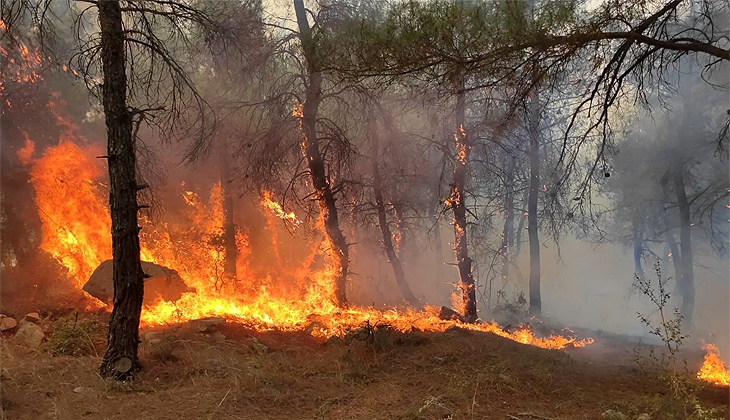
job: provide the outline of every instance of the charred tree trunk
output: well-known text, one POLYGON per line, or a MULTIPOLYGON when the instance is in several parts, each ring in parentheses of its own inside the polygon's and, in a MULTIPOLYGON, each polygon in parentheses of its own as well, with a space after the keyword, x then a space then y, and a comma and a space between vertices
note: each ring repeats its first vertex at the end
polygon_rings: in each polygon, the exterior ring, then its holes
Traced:
POLYGON ((379 140, 377 132, 373 127, 369 133, 372 142, 371 151, 371 156, 373 179, 373 191, 375 199, 379 225, 382 235, 384 248, 395 275, 396 282, 403 297, 408 303, 414 306, 418 305, 418 301, 412 292, 406 280, 404 270, 400 259, 394 248, 392 236, 386 217, 386 210, 383 197, 382 188, 382 181, 379 170, 379 140))
POLYGON ((459 273, 461 294, 462 294, 464 319, 470 322, 476 321, 477 315, 474 278, 472 271, 472 260, 468 255, 467 234, 467 223, 465 197, 465 190, 471 146, 468 135, 464 126, 465 120, 465 94, 462 86, 457 93, 457 100, 455 112, 456 120, 454 137, 456 145, 456 155, 454 163, 453 181, 451 187, 451 192, 448 202, 454 214, 455 247, 456 260, 459 273))
POLYGON ((321 100, 321 91, 322 77, 316 62, 315 47, 304 6, 303 0, 294 0, 294 4, 299 31, 300 40, 303 48, 308 70, 308 84, 305 100, 301 107, 301 116, 302 146, 315 191, 315 197, 318 202, 326 236, 328 241, 335 270, 335 298, 338 304, 342 306, 347 305, 346 292, 346 282, 348 274, 348 247, 343 234, 339 226, 338 215, 333 192, 325 171, 325 166, 320 151, 316 131, 316 122, 318 107, 321 100))
POLYGON ((110 185, 110 202, 112 226, 113 281, 114 287, 113 310, 110 318, 107 349, 101 365, 101 375, 123 378, 140 367, 137 356, 139 323, 144 291, 143 273, 140 261, 140 251, 137 214, 138 208, 136 195, 138 190, 135 169, 135 149, 132 134, 132 118, 126 106, 126 82, 124 36, 122 28, 122 13, 118 1, 102 1, 98 3, 101 34, 101 54, 103 69, 103 103, 107 132, 107 150, 110 185))
POLYGON ((224 240, 225 250, 224 273, 227 280, 232 280, 235 286, 237 282, 236 261, 238 253, 236 242, 236 238, 231 187, 231 179, 229 167, 227 144, 225 141, 221 141, 219 145, 221 172, 221 185, 222 189, 225 218, 224 223, 224 240))
POLYGON ((539 144, 540 140, 539 129, 539 107, 537 95, 533 95, 529 119, 529 147, 528 151, 530 166, 530 182, 528 202, 528 232, 530 256, 529 303, 529 314, 532 316, 541 316, 540 264, 540 247, 538 229, 538 198, 540 183, 540 165, 539 144))
POLYGON ((681 254, 677 243, 674 236, 670 231, 667 236, 667 243, 670 249, 672 261, 674 267, 675 273, 675 281, 677 285, 677 290, 681 292, 681 288, 683 276, 681 260, 681 254))
POLYGON ((514 246, 514 160, 511 156, 507 156, 507 170, 505 176, 505 200, 504 204, 505 220, 502 235, 501 249, 502 257, 502 278, 506 281, 509 276, 509 272, 511 261, 511 252, 514 246))
POLYGON ((680 284, 680 291, 682 295, 682 303, 680 311, 683 317, 684 325, 688 327, 691 326, 693 311, 695 303, 695 291, 693 269, 693 258, 691 238, 691 230, 690 209, 685 189, 682 167, 681 163, 675 165, 673 176, 674 185, 677 198, 680 216, 680 244, 681 252, 680 264, 682 268, 682 275, 680 284))
POLYGON ((397 242, 396 253, 401 257, 403 257, 405 246, 406 248, 406 235, 404 219, 403 214, 403 203, 399 201, 392 202, 392 206, 396 220, 397 242))
POLYGON ((429 219, 433 223, 435 248, 436 258, 435 274, 439 282, 443 281, 443 258, 440 227, 440 218, 437 212, 437 206, 440 202, 438 191, 438 185, 434 185, 433 190, 433 195, 429 209, 429 219))

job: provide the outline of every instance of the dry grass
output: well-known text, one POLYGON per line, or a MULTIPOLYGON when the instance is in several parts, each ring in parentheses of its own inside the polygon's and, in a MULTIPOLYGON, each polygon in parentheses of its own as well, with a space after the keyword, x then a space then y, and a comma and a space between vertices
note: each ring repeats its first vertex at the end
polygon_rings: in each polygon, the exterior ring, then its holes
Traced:
MULTIPOLYGON (((507 419, 511 418, 598 419, 606 409, 620 410, 632 419, 645 411, 655 419, 681 418, 664 411, 661 381, 631 368, 599 363, 584 356, 585 349, 573 349, 569 352, 535 349, 487 334, 459 331, 440 334, 409 333, 375 337, 377 346, 358 344, 358 340, 331 340, 325 344, 304 333, 252 333, 237 325, 226 325, 220 334, 203 335, 181 329, 167 332, 157 348, 146 343, 140 349, 145 368, 133 382, 121 383, 104 380, 96 374, 100 359, 94 356, 71 357, 24 350, 3 339, 1 380, 4 415, 11 420, 35 419, 325 419, 507 419)), ((701 395, 701 404, 723 410, 721 418, 727 417, 727 391, 707 388, 701 395)))

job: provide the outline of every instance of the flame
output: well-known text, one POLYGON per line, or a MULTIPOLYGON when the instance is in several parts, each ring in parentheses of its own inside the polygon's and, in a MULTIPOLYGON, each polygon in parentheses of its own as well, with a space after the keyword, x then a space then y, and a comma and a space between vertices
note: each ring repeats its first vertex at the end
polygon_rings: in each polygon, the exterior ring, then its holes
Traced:
POLYGON ((703 346, 707 353, 705 354, 704 362, 696 376, 700 379, 716 385, 730 386, 730 372, 720 358, 718 349, 715 345, 708 343, 703 346))
POLYGON ((269 191, 264 191, 262 195, 261 205, 271 211, 274 215, 283 220, 292 223, 295 227, 299 226, 301 222, 296 216, 294 212, 285 212, 280 204, 272 199, 272 193, 269 191))
MULTIPOLYGON (((246 231, 238 226, 235 231, 236 248, 236 278, 225 277, 223 268, 228 257, 224 244, 226 221, 224 191, 219 182, 208 191, 195 190, 182 184, 170 187, 173 198, 181 204, 166 211, 160 220, 153 221, 143 216, 139 217, 141 258, 176 270, 188 286, 195 289, 174 302, 159 300, 143 308, 141 319, 142 325, 165 325, 206 317, 224 317, 260 330, 307 331, 318 337, 340 335, 367 322, 371 324, 385 323, 403 332, 416 328, 425 331, 443 331, 455 324, 465 329, 488 332, 525 344, 554 349, 585 346, 593 341, 557 335, 538 337, 526 326, 513 331, 504 331, 495 323, 464 324, 439 319, 437 307, 427 307, 420 311, 410 308, 383 310, 353 306, 342 308, 335 301, 336 258, 325 238, 322 218, 317 221, 316 230, 298 233, 297 246, 283 258, 279 255, 283 246, 273 234, 286 223, 298 226, 302 223, 293 212, 286 212, 270 192, 264 192, 260 204, 263 211, 270 217, 268 230, 277 256, 264 263, 254 258, 246 231)), ((46 148, 40 157, 34 160, 32 141, 24 148, 43 225, 41 247, 68 269, 68 283, 79 290, 101 261, 111 258, 111 234, 104 161, 94 158, 103 152, 99 148, 76 134, 76 127, 59 112, 57 116, 63 131, 58 145, 46 148)))

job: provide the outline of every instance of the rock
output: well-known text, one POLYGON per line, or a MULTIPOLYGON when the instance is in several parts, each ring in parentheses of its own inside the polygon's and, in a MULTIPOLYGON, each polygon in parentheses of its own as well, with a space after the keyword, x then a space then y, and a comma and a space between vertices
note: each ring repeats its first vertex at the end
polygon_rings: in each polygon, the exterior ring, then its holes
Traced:
POLYGON ((445 306, 441 306, 439 313, 439 318, 443 320, 454 320, 462 322, 464 322, 464 319, 462 315, 452 309, 445 306))
POLYGON ((15 335, 15 341, 17 344, 24 345, 30 348, 38 348, 42 342, 45 336, 40 326, 37 325, 30 322, 24 322, 20 327, 15 335))
MULTIPOLYGON (((143 261, 142 266, 143 271, 150 277, 145 279, 144 304, 151 304, 160 298, 167 301, 176 301, 185 293, 194 291, 194 289, 189 288, 180 277, 176 270, 152 263, 143 261)), ((104 302, 111 303, 113 298, 113 282, 112 278, 113 268, 113 260, 106 260, 99 265, 94 271, 87 282, 83 285, 83 290, 92 296, 104 302)))
POLYGON ((83 394, 87 393, 91 391, 90 389, 82 386, 79 386, 75 388, 74 387, 73 392, 79 394, 83 394))
POLYGON ((226 336, 220 332, 218 331, 214 332, 216 333, 211 334, 211 336, 214 340, 219 342, 223 342, 226 340, 226 336))
POLYGON ((223 318, 218 318, 212 317, 210 318, 205 318, 193 320, 189 321, 189 324, 197 331, 202 333, 205 332, 212 332, 217 331, 218 327, 225 324, 226 320, 223 318))
POLYGON ((0 331, 6 331, 10 330, 14 328, 19 324, 17 322, 14 318, 5 316, 3 315, 0 319, 0 331))
POLYGON ((32 313, 27 313, 23 319, 23 321, 34 323, 34 324, 39 322, 41 318, 39 314, 36 312, 30 312, 32 313))
POLYGON ((651 416, 647 413, 642 413, 635 419, 638 420, 651 420, 651 416))
POLYGON ((257 353, 260 354, 264 354, 268 352, 269 348, 258 340, 257 338, 253 337, 249 338, 245 342, 249 347, 257 353))
POLYGON ((626 415, 619 411, 618 411, 610 409, 605 411, 601 414, 601 419, 612 420, 625 420, 627 419, 626 415))

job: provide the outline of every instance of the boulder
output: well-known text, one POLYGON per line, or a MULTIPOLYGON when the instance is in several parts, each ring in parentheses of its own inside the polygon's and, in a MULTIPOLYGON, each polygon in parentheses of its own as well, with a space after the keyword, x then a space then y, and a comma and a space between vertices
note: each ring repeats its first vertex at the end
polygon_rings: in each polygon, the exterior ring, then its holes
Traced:
POLYGON ((189 325, 195 330, 202 333, 205 332, 212 332, 217 331, 219 326, 224 325, 227 319, 221 318, 210 317, 212 318, 207 318, 197 319, 189 321, 189 325))
MULTIPOLYGON (((177 271, 157 264, 142 261, 142 269, 149 278, 145 278, 144 304, 152 304, 160 298, 167 301, 175 301, 179 299, 183 293, 195 291, 186 285, 177 272, 177 271)), ((82 289, 92 296, 106 303, 112 303, 113 297, 113 260, 106 260, 99 265, 94 271, 82 289)))
POLYGON ((14 318, 5 316, 6 315, 0 315, 0 331, 4 332, 10 330, 14 328, 18 325, 17 321, 14 318))
POLYGON ((23 319, 23 321, 34 323, 38 323, 41 319, 40 315, 36 312, 30 312, 32 313, 27 313, 23 319))
POLYGON ((45 335, 41 327, 30 322, 23 322, 15 335, 15 341, 17 344, 26 346, 30 348, 38 348, 44 339, 45 335))

